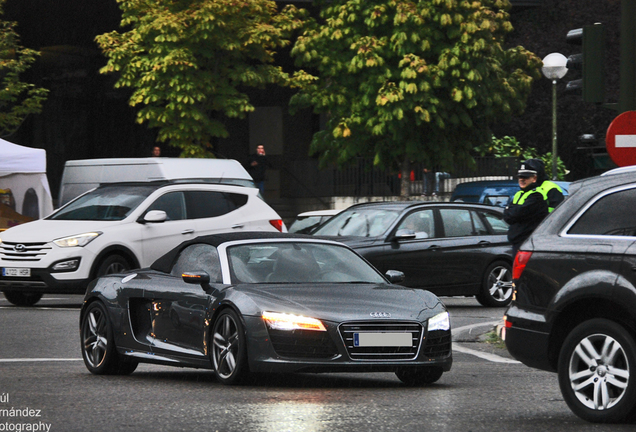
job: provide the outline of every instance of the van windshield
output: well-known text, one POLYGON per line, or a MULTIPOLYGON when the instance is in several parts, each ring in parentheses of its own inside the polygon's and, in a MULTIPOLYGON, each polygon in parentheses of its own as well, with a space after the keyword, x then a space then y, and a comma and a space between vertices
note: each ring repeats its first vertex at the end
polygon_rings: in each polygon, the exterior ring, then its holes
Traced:
POLYGON ((65 206, 50 216, 45 219, 51 220, 123 220, 149 196, 157 188, 152 186, 104 186, 86 194, 65 206))

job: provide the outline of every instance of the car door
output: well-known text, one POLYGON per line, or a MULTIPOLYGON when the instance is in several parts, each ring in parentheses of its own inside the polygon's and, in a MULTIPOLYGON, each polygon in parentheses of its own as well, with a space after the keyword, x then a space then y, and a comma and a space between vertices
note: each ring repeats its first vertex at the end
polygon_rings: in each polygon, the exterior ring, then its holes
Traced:
POLYGON ((150 306, 152 333, 152 351, 158 354, 177 356, 188 356, 201 357, 207 355, 208 338, 208 327, 210 304, 214 301, 213 290, 207 292, 201 285, 186 283, 181 276, 184 272, 199 272, 204 271, 209 274, 212 285, 220 282, 221 273, 218 253, 215 247, 209 244, 191 244, 181 252, 175 263, 170 275, 166 275, 163 283, 158 283, 144 292, 144 297, 150 306))
POLYGON ((154 261, 168 251, 184 241, 189 240, 194 238, 196 234, 195 223, 188 217, 186 209, 186 200, 184 192, 180 191, 168 191, 158 197, 149 205, 144 214, 152 210, 161 210, 166 212, 167 217, 166 221, 159 223, 147 223, 142 225, 142 256, 140 264, 144 267, 151 265, 154 261))
POLYGON ((440 250, 444 245, 445 239, 438 235, 439 228, 436 224, 435 210, 431 209, 418 209, 407 214, 399 221, 389 235, 384 243, 370 246, 362 254, 379 270, 384 273, 388 270, 398 270, 404 272, 405 278, 403 286, 432 289, 441 284, 443 270, 439 267, 442 263, 440 250))

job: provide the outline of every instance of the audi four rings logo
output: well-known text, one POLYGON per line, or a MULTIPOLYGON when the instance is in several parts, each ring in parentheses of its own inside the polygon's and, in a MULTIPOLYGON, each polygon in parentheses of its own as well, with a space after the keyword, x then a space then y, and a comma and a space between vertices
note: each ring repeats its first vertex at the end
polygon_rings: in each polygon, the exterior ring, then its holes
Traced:
POLYGON ((390 318, 391 316, 391 314, 386 312, 371 312, 370 315, 371 317, 378 318, 390 318))
POLYGON ((26 246, 23 244, 17 244, 14 249, 15 249, 16 252, 25 252, 26 250, 26 246))

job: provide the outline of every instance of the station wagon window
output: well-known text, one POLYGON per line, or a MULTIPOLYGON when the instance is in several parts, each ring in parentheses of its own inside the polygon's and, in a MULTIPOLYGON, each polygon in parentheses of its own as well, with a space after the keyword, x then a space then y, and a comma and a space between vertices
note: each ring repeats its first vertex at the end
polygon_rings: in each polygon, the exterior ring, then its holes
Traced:
POLYGON ((469 210, 461 209, 441 209, 440 212, 446 237, 453 237, 470 236, 474 235, 473 223, 470 212, 469 210))
POLYGON ((633 212, 636 205, 636 189, 633 188, 609 194, 596 201, 575 223, 567 234, 590 235, 627 236, 636 236, 636 219, 633 212))
POLYGON ((188 219, 194 219, 216 217, 227 214, 239 208, 247 203, 248 198, 245 194, 228 193, 212 191, 186 191, 186 199, 188 219))
POLYGON ((492 229, 493 234, 507 234, 509 226, 503 219, 501 215, 496 214, 488 212, 481 213, 488 223, 492 229))
POLYGON ((418 211, 410 214, 401 222, 397 228, 398 230, 403 229, 407 229, 413 231, 415 234, 417 239, 424 238, 431 238, 435 237, 435 228, 433 210, 428 210, 418 211))
POLYGON ((185 272, 205 271, 209 274, 211 282, 221 283, 221 274, 220 263, 217 249, 213 246, 206 244, 194 244, 185 248, 180 254, 171 272, 171 276, 180 277, 185 272))

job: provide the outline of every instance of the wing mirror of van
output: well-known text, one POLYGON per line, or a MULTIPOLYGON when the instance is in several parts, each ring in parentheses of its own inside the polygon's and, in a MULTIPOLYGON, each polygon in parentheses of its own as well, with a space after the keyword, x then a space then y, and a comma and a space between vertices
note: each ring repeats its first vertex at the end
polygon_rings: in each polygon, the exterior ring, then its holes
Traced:
POLYGON ((144 215, 138 219, 138 222, 143 224, 148 223, 159 223, 163 222, 167 220, 167 215, 165 211, 161 210, 151 210, 144 215))

